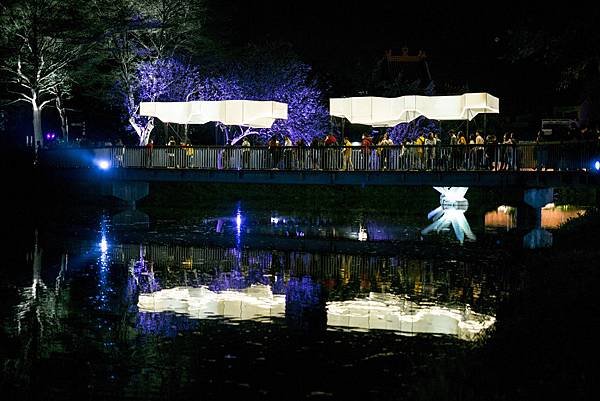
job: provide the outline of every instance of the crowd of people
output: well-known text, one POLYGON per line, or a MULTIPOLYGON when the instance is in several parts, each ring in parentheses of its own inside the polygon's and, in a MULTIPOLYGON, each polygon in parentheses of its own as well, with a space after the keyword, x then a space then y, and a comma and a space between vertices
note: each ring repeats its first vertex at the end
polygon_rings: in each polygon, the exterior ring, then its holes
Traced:
MULTIPOLYGON (((194 147, 187 139, 178 141, 172 135, 164 145, 155 147, 154 140, 150 139, 143 149, 141 165, 147 167, 237 169, 322 170, 341 170, 345 171, 360 170, 427 170, 431 171, 476 170, 519 170, 522 166, 528 169, 567 169, 572 154, 581 149, 582 139, 559 143, 549 142, 541 130, 535 141, 519 143, 514 133, 508 132, 498 137, 491 132, 484 136, 478 129, 469 134, 462 131, 449 130, 442 135, 436 132, 421 130, 414 139, 405 138, 399 143, 394 142, 389 132, 383 132, 375 136, 370 132, 363 133, 359 142, 351 142, 349 138, 337 136, 333 133, 314 137, 308 143, 301 137, 295 141, 288 135, 273 134, 264 144, 258 137, 246 136, 234 144, 230 140, 222 147, 194 147)), ((113 165, 123 166, 127 148, 119 138, 115 143, 104 143, 103 147, 112 149, 113 165)), ((596 136, 586 129, 586 141, 596 136)), ((138 164, 131 157, 126 165, 138 164)))
MULTIPOLYGON (((281 142, 277 135, 273 135, 267 143, 269 163, 271 169, 359 170, 397 170, 426 169, 431 170, 442 169, 488 169, 505 170, 517 168, 516 155, 516 139, 514 133, 506 133, 500 142, 493 133, 484 138, 478 130, 468 138, 462 131, 449 130, 448 141, 443 144, 438 133, 421 131, 415 140, 406 139, 397 145, 386 131, 376 138, 369 133, 364 133, 359 144, 354 144, 345 136, 340 142, 335 135, 330 133, 322 137, 316 136, 308 144, 301 138, 295 143, 286 135, 281 142)), ((250 144, 248 138, 244 138, 243 146, 243 168, 247 168, 249 158, 250 144)))

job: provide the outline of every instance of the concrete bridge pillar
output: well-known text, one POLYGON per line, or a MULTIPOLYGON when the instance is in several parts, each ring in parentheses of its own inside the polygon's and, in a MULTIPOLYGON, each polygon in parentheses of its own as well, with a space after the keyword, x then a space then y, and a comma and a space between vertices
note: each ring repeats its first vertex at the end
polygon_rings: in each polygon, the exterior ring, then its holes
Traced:
POLYGON ((541 209, 546 205, 553 202, 554 198, 554 193, 553 188, 534 188, 530 189, 526 189, 523 194, 522 202, 517 212, 517 227, 523 229, 531 229, 523 238, 523 244, 524 248, 533 249, 552 246, 552 234, 541 227, 541 209))
POLYGON ((533 188, 524 190, 520 203, 518 206, 517 219, 517 226, 520 228, 526 228, 541 227, 541 208, 547 204, 553 202, 554 194, 553 188, 533 188))
POLYGON ((524 191, 523 201, 530 206, 534 208, 541 208, 547 204, 553 202, 554 198, 554 193, 553 188, 531 188, 524 191))
POLYGON ((149 194, 149 184, 146 182, 114 182, 112 185, 112 195, 118 198, 129 202, 130 208, 114 215, 113 218, 113 224, 116 226, 129 226, 134 225, 148 227, 149 225, 149 217, 146 213, 136 210, 136 201, 143 198, 149 194))
POLYGON ((130 202, 132 209, 136 209, 136 201, 137 201, 145 197, 149 194, 149 182, 114 182, 112 185, 112 195, 120 199, 130 202))

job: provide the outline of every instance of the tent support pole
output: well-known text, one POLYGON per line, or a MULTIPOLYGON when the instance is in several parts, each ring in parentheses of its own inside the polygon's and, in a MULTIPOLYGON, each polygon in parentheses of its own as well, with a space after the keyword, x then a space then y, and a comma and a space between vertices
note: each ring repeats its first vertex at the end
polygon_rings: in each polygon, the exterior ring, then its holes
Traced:
POLYGON ((486 130, 487 116, 485 112, 484 114, 484 120, 483 135, 485 138, 486 134, 486 130))

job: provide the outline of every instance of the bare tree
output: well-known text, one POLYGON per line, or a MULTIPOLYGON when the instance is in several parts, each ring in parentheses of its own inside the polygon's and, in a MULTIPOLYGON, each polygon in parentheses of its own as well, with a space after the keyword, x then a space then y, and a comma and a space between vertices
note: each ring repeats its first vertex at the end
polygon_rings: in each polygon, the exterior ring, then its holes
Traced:
POLYGON ((3 72, 2 76, 8 86, 8 90, 14 99, 9 103, 22 102, 28 103, 32 107, 34 136, 36 143, 43 144, 41 117, 43 109, 55 103, 57 91, 64 94, 69 91, 68 79, 70 74, 69 65, 81 54, 82 46, 73 44, 68 41, 63 31, 59 29, 62 18, 62 8, 66 2, 59 0, 22 0, 1 8, 0 37, 4 47, 8 48, 8 56, 0 60, 0 68, 3 72))

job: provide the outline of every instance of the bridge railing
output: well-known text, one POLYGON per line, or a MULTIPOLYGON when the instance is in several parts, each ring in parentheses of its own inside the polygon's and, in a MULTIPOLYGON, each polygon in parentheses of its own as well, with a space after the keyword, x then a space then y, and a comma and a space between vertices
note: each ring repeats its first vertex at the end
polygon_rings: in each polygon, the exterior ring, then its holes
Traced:
POLYGON ((41 151, 40 160, 41 165, 62 168, 84 168, 93 167, 104 161, 107 167, 136 168, 265 170, 269 169, 288 170, 409 171, 467 171, 490 170, 588 170, 599 157, 600 149, 598 142, 570 142, 566 143, 523 143, 516 145, 443 145, 431 146, 409 145, 404 146, 336 147, 237 147, 215 146, 159 147, 150 148, 140 147, 68 148, 41 151))

